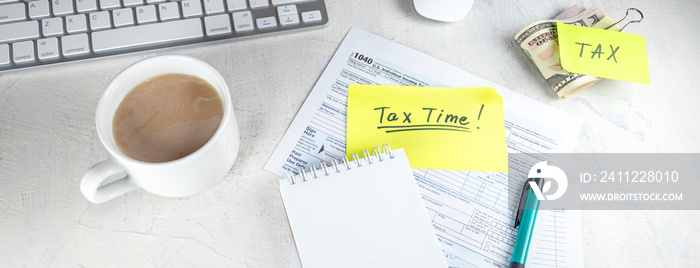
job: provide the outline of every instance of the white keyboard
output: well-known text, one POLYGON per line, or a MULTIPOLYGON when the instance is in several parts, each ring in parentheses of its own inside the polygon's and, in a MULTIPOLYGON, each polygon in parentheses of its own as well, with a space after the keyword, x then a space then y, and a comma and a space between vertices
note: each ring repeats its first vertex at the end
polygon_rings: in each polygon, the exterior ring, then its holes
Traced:
POLYGON ((286 33, 325 26, 329 22, 324 0, 34 0, 30 1, 0 0, 0 72, 38 66, 169 47, 196 44, 200 43, 286 33))

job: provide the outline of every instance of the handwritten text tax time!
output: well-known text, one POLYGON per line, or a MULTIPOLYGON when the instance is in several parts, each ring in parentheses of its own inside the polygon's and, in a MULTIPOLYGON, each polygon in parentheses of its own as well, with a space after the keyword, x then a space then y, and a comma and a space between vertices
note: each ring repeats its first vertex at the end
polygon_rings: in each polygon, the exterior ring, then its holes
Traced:
MULTIPOLYGON (((438 108, 423 107, 417 114, 415 120, 412 119, 413 112, 399 111, 395 111, 388 107, 377 107, 373 109, 379 112, 379 124, 378 129, 386 129, 386 133, 410 131, 440 130, 451 131, 471 132, 470 127, 465 127, 471 123, 469 117, 462 115, 453 114, 449 113, 445 113, 443 109, 437 112, 438 108), (397 125, 385 126, 382 124, 396 122, 403 125, 397 125), (427 123, 425 124, 412 124, 417 123, 427 123)), ((482 103, 477 119, 479 120, 484 107, 482 103)))

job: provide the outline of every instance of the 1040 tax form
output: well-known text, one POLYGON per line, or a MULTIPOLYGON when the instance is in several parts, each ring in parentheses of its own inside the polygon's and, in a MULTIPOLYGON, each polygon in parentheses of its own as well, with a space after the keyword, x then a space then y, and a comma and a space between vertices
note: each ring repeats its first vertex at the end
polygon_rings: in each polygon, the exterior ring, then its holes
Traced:
MULTIPOLYGON (((265 169, 281 176, 310 165, 329 164, 331 160, 345 157, 347 97, 348 84, 363 84, 450 87, 492 87, 503 97, 505 125, 508 153, 564 153, 571 152, 583 121, 578 118, 536 101, 429 56, 355 27, 350 30, 309 95, 279 144, 266 164, 265 169)), ((503 196, 507 189, 508 173, 469 171, 414 169, 413 172, 435 230, 450 267, 507 267, 517 232, 513 227, 515 212, 503 196)), ((540 211, 526 267, 583 267, 580 211, 540 211)), ((530 167, 509 165, 509 174, 526 174, 530 167)), ((293 252, 290 267, 301 267, 293 252)), ((510 178, 519 183, 527 178, 510 178)))

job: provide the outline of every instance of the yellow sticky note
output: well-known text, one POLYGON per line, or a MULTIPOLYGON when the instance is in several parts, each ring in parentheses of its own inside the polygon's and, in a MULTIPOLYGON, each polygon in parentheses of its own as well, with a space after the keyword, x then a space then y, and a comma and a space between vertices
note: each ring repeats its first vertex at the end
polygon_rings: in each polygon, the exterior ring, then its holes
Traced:
POLYGON ((584 74, 593 76, 646 84, 650 84, 645 38, 642 36, 621 32, 571 25, 557 21, 557 27, 559 43, 559 49, 562 68, 569 72, 584 74))
POLYGON ((387 143, 393 148, 404 148, 412 168, 507 172, 508 168, 502 98, 494 89, 485 87, 464 88, 411 87, 403 86, 349 85, 348 94, 347 133, 346 142, 347 152, 358 152, 362 150, 387 143))

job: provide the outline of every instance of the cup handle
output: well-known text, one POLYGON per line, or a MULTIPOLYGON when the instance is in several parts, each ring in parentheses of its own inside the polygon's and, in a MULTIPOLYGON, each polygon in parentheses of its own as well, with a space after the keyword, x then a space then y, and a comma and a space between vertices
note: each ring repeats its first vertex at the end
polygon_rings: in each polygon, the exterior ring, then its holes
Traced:
POLYGON ((124 168, 119 165, 112 157, 111 159, 101 162, 95 165, 88 170, 83 177, 80 184, 80 189, 84 196, 90 201, 94 203, 103 203, 123 194, 135 189, 137 186, 128 175, 116 181, 100 187, 101 183, 110 176, 124 171, 124 168))

